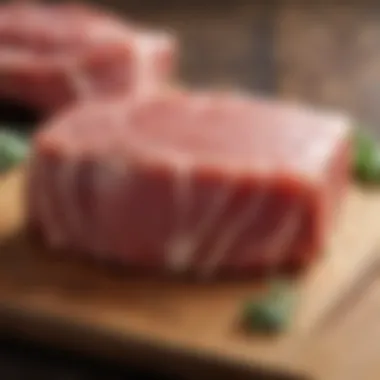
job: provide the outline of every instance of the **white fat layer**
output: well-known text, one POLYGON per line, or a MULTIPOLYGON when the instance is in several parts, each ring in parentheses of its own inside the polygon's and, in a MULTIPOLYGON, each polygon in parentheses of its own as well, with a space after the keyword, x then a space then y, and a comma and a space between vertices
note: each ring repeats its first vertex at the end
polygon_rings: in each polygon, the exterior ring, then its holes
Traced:
POLYGON ((195 227, 193 231, 189 230, 190 219, 189 214, 192 206, 191 201, 192 194, 190 176, 184 176, 177 173, 175 185, 175 205, 177 212, 176 229, 166 248, 166 262, 169 269, 176 271, 186 271, 193 263, 194 257, 205 240, 208 234, 217 223, 225 210, 226 205, 232 193, 230 186, 226 186, 213 198, 204 212, 203 216, 195 227))
POLYGON ((134 91, 137 96, 143 96, 148 93, 149 89, 151 86, 154 79, 153 74, 153 61, 152 52, 155 47, 154 40, 148 35, 142 35, 135 39, 134 50, 133 73, 130 77, 134 82, 134 91))
MULTIPOLYGON (((126 72, 126 76, 133 81, 133 91, 135 96, 143 96, 149 93, 152 86, 152 82, 156 80, 154 73, 154 52, 165 48, 167 43, 167 39, 147 33, 138 33, 133 36, 133 41, 132 62, 131 66, 126 65, 126 71, 132 67, 132 73, 126 72)), ((89 98, 93 92, 93 83, 85 72, 79 68, 79 64, 77 60, 69 60, 65 63, 66 74, 76 95, 79 100, 84 100, 89 98)), ((132 41, 125 41, 129 44, 132 41)))
MULTIPOLYGON (((173 185, 174 189, 173 196, 175 215, 173 230, 171 235, 165 245, 165 264, 169 270, 176 272, 183 272, 189 269, 193 263, 194 257, 200 244, 201 234, 205 233, 209 222, 209 218, 200 226, 199 231, 190 231, 190 213, 195 201, 194 193, 194 189, 192 185, 191 171, 192 165, 188 157, 177 157, 176 162, 177 162, 174 173, 174 181, 173 185)), ((193 114, 197 115, 201 109, 208 103, 209 99, 203 97, 196 103, 194 103, 193 114)), ((170 152, 161 150, 160 154, 176 154, 170 152)), ((210 218, 214 217, 211 214, 210 218)))
POLYGON ((267 188, 264 185, 259 192, 253 195, 247 201, 247 207, 223 229, 218 235, 219 237, 216 241, 214 246, 210 251, 204 262, 201 265, 199 272, 202 277, 210 277, 219 266, 235 243, 241 234, 250 226, 252 226, 259 221, 260 215, 268 196, 267 188))
MULTIPOLYGON (((267 235, 265 239, 260 244, 253 247, 255 253, 259 254, 256 259, 260 262, 264 262, 268 270, 268 276, 275 276, 289 253, 291 254, 290 250, 302 225, 302 205, 300 203, 289 207, 289 208, 280 218, 280 220, 276 227, 274 227, 272 233, 267 235)), ((252 253, 246 252, 247 256, 252 253)))
POLYGON ((70 236, 74 237, 79 237, 84 236, 85 231, 84 226, 86 222, 81 205, 79 201, 77 188, 76 184, 79 166, 75 160, 69 158, 60 164, 58 171, 58 178, 59 178, 57 190, 59 192, 62 211, 65 224, 70 236))
POLYGON ((94 177, 94 226, 94 236, 92 248, 97 256, 100 257, 106 256, 111 250, 110 243, 108 239, 109 235, 109 229, 107 225, 110 215, 110 207, 114 207, 114 204, 108 201, 109 199, 114 200, 115 198, 120 199, 120 186, 122 186, 124 201, 130 194, 130 184, 131 179, 130 174, 126 165, 122 165, 117 162, 108 162, 106 165, 102 164, 97 166, 94 177))
POLYGON ((88 76, 84 71, 79 68, 79 63, 75 60, 68 60, 65 67, 66 69, 66 76, 71 86, 78 101, 83 101, 89 98, 93 92, 92 81, 88 77, 88 76))
POLYGON ((50 245, 55 248, 59 248, 64 245, 67 239, 66 234, 53 212, 54 208, 52 201, 51 195, 46 192, 52 189, 50 185, 46 186, 46 182, 50 175, 47 165, 45 160, 38 156, 38 154, 32 158, 33 171, 32 175, 35 176, 34 186, 38 189, 34 189, 37 205, 36 209, 38 210, 40 220, 45 231, 50 245))
MULTIPOLYGON (((119 158, 115 152, 108 151, 108 146, 115 146, 115 144, 104 144, 106 151, 103 152, 103 158, 96 163, 93 171, 94 211, 94 236, 92 248, 98 257, 106 256, 112 250, 108 239, 109 229, 107 225, 110 214, 109 208, 114 206, 109 200, 119 199, 120 195, 120 186, 122 186, 124 199, 130 196, 131 172, 127 161, 119 158)), ((123 121, 120 117, 121 104, 115 103, 114 108, 114 112, 110 112, 108 123, 110 128, 113 132, 112 136, 107 136, 115 143, 122 143, 128 140, 123 132, 123 121)))
POLYGON ((165 252, 166 258, 166 264, 171 271, 180 272, 186 270, 190 264, 194 250, 194 242, 189 233, 188 227, 189 217, 189 213, 191 209, 193 190, 191 186, 191 181, 189 169, 183 166, 176 167, 176 170, 174 180, 174 208, 176 212, 175 224, 173 229, 173 233, 166 244, 165 252))
POLYGON ((265 261, 269 262, 269 267, 270 271, 277 272, 289 252, 290 249, 297 236, 297 233, 300 229, 302 221, 302 208, 300 204, 290 207, 283 217, 280 224, 274 230, 272 236, 268 236, 262 247, 258 247, 257 251, 263 254, 263 260, 268 259, 265 261))
POLYGON ((195 229, 194 235, 196 239, 197 243, 196 247, 200 247, 204 241, 206 237, 208 232, 212 231, 212 227, 216 225, 219 219, 223 214, 226 209, 227 204, 232 195, 232 191, 231 186, 225 185, 212 200, 209 206, 206 210, 203 218, 199 222, 195 229))

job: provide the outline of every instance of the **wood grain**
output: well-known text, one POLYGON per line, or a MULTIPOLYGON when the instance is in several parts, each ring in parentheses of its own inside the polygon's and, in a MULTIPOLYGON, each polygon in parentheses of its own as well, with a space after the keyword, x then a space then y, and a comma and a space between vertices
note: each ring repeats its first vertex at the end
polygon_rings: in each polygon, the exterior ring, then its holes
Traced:
POLYGON ((376 222, 380 213, 380 194, 353 189, 346 204, 339 227, 324 258, 300 281, 301 301, 296 320, 290 332, 275 339, 250 337, 240 331, 237 326, 242 303, 257 290, 256 282, 237 282, 205 284, 133 277, 98 263, 85 262, 74 254, 51 252, 21 236, 6 241, 6 237, 17 235, 23 229, 24 209, 22 202, 23 170, 17 170, 2 179, 0 190, 0 226, 4 243, 0 252, 0 325, 35 337, 49 335, 51 339, 59 337, 67 345, 89 348, 88 335, 96 343, 96 348, 90 345, 90 349, 106 354, 111 351, 116 356, 128 350, 139 354, 139 360, 146 360, 148 354, 157 358, 150 363, 163 366, 156 360, 169 355, 177 360, 170 360, 171 365, 179 370, 178 363, 191 366, 200 358, 199 362, 216 361, 237 365, 244 365, 252 369, 262 366, 274 370, 298 373, 308 371, 304 351, 313 342, 308 334, 329 308, 335 304, 341 295, 360 279, 377 258, 376 248, 379 242, 378 226, 376 222), (86 341, 78 344, 81 336, 86 341), (119 347, 120 351, 115 353, 115 347, 119 347))

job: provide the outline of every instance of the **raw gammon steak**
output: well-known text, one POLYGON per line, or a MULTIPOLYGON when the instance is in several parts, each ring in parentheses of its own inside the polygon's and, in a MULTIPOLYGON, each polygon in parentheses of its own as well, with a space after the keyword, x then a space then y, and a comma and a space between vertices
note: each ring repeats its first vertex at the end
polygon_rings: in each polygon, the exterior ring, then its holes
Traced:
POLYGON ((84 98, 107 94, 143 95, 154 91, 166 81, 174 68, 175 39, 165 32, 143 29, 130 23, 125 23, 115 17, 84 6, 74 5, 48 5, 35 2, 17 2, 0 6, 0 98, 17 101, 42 112, 50 113, 64 104, 84 98))
POLYGON ((30 163, 28 185, 30 222, 51 247, 60 247, 136 267, 191 273, 203 276, 225 273, 251 273, 264 270, 272 271, 291 266, 301 268, 320 253, 333 228, 336 214, 348 187, 350 162, 350 130, 348 121, 342 116, 270 101, 215 93, 173 93, 132 101, 116 101, 82 104, 53 118, 35 135, 30 163))

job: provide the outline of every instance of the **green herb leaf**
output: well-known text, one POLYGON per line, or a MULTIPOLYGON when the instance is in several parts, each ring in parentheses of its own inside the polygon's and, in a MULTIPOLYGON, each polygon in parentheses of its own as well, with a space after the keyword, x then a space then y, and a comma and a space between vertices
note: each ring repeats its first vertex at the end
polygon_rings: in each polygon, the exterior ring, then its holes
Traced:
POLYGON ((244 305, 243 315, 244 323, 250 332, 277 333, 283 331, 288 325, 294 312, 297 298, 294 289, 293 284, 283 281, 277 281, 269 287, 266 293, 256 298, 250 300, 244 305))
POLYGON ((355 147, 354 175, 355 179, 359 182, 370 184, 375 184, 380 183, 380 144, 373 138, 364 132, 362 131, 357 131, 354 138, 355 147))
POLYGON ((4 172, 14 167, 23 162, 26 157, 28 153, 29 147, 27 139, 19 134, 15 133, 5 130, 0 130, 0 172, 4 172))

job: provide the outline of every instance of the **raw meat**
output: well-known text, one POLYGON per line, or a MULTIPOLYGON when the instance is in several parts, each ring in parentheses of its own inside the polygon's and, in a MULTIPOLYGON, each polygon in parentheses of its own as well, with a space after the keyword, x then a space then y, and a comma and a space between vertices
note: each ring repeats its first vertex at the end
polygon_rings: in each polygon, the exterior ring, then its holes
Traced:
POLYGON ((144 29, 130 23, 125 23, 115 17, 84 6, 74 5, 50 5, 32 2, 23 2, 0 5, 0 98, 15 100, 40 111, 50 113, 69 102, 98 95, 143 95, 154 91, 167 81, 174 69, 176 43, 174 37, 166 32, 144 29))
POLYGON ((206 277, 218 273, 251 273, 261 270, 272 272, 284 268, 304 266, 321 252, 333 228, 337 208, 341 203, 349 183, 351 154, 349 120, 338 114, 324 113, 294 105, 231 94, 177 92, 158 95, 133 101, 112 101, 81 105, 56 117, 41 129, 35 138, 29 173, 29 214, 31 223, 52 247, 67 247, 135 267, 195 273, 206 277))

